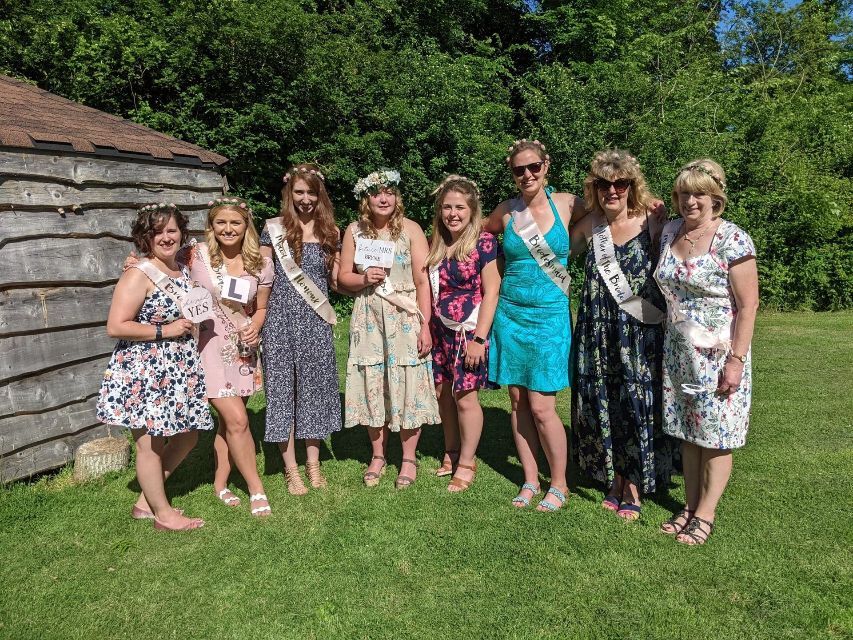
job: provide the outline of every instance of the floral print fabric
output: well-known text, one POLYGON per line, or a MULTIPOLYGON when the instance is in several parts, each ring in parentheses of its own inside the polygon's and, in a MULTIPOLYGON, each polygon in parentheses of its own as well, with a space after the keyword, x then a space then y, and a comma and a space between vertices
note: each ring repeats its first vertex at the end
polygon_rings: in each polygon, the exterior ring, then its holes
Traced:
MULTIPOLYGON (((117 343, 104 377, 97 406, 97 418, 107 424, 122 426, 131 429, 145 429, 150 436, 166 437, 195 429, 208 430, 214 427, 207 405, 204 375, 194 339, 191 334, 180 338, 155 341, 135 341, 121 340, 117 343)), ((136 321, 145 324, 165 324, 183 317, 176 303, 159 289, 155 288, 145 300, 136 317, 136 321)), ((184 276, 172 280, 187 292, 191 287, 189 273, 184 269, 184 276)))
POLYGON ((474 331, 455 331, 445 326, 438 317, 438 313, 451 320, 462 323, 482 301, 481 273, 485 266, 496 259, 499 253, 499 246, 495 237, 487 232, 482 232, 475 248, 466 262, 446 258, 438 265, 439 287, 438 300, 433 300, 433 314, 430 321, 430 328, 433 344, 432 352, 434 381, 436 385, 446 382, 450 382, 454 393, 468 390, 497 388, 496 384, 488 382, 488 354, 489 346, 487 340, 484 361, 476 370, 466 370, 464 366, 465 345, 474 339, 474 331))
MULTIPOLYGON (((347 366, 344 427, 351 427, 359 424, 372 427, 380 427, 387 424, 392 431, 420 428, 424 423, 440 423, 433 379, 431 357, 418 357, 417 340, 421 325, 419 316, 400 309, 375 293, 375 287, 371 286, 360 290, 355 297, 350 325, 350 346, 347 366)), ((412 270, 410 242, 404 231, 396 241, 394 262, 389 277, 397 294, 416 299, 412 270)), ((379 232, 379 239, 390 240, 390 235, 385 229, 379 232)))
MULTIPOLYGON (((637 485, 643 493, 650 493, 667 484, 673 469, 673 454, 677 449, 677 441, 663 433, 661 416, 663 328, 660 324, 644 324, 621 309, 609 291, 595 264, 595 256, 590 243, 586 256, 584 284, 574 336, 573 449, 581 469, 596 479, 611 486, 616 473, 637 485)), ((644 231, 623 245, 615 245, 615 255, 632 291, 663 310, 665 302, 652 276, 657 255, 648 231, 644 231)))
MULTIPOLYGON (((664 402, 664 431, 670 435, 706 448, 726 449, 744 446, 748 428, 752 386, 751 365, 751 349, 747 354, 740 388, 731 396, 719 396, 714 392, 725 361, 725 349, 709 349, 696 347, 671 323, 667 323, 664 345, 663 396, 664 402), (707 389, 695 395, 683 393, 682 384, 698 385, 707 389)), ((668 243, 662 243, 662 255, 655 277, 666 294, 670 314, 675 303, 687 317, 714 333, 732 324, 738 314, 731 288, 728 274, 731 263, 748 256, 755 256, 754 243, 746 232, 731 222, 723 221, 717 229, 707 254, 679 260, 672 254, 668 243)), ((674 237, 684 222, 679 219, 669 222, 663 236, 674 237)))

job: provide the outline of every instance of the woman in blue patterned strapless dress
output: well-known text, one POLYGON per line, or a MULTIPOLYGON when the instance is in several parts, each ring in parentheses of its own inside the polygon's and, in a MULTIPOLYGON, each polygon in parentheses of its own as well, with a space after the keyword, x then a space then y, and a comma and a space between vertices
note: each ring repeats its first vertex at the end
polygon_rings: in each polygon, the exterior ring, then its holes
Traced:
MULTIPOLYGON (((566 270, 570 244, 567 228, 573 218, 578 219, 585 214, 584 200, 569 193, 552 193, 546 186, 549 158, 541 142, 522 140, 512 144, 507 160, 520 193, 519 198, 502 202, 491 214, 484 228, 491 233, 504 233, 505 268, 491 336, 489 380, 509 387, 512 431, 524 473, 524 484, 512 504, 524 508, 539 491, 537 457, 540 442, 544 449, 551 473, 551 485, 547 495, 539 502, 538 511, 556 511, 567 499, 567 440, 565 428, 556 411, 556 392, 569 385, 569 354, 571 335, 568 287, 555 284, 563 278, 568 281, 566 270), (538 234, 552 250, 555 258, 547 273, 530 252, 517 216, 526 208, 538 228, 538 234)), ((527 239, 540 250, 544 244, 535 236, 527 239)))

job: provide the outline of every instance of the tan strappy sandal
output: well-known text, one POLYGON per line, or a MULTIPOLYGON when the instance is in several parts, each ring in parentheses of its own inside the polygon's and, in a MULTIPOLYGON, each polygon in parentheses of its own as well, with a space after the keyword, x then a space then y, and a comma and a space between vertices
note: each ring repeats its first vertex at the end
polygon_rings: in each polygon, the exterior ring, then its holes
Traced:
MULTIPOLYGON (((405 489, 409 487, 416 482, 416 478, 410 477, 411 476, 398 475, 398 476, 395 482, 395 486, 397 490, 405 489)), ((412 459, 403 458, 401 463, 408 463, 412 464, 417 468, 419 465, 419 461, 412 459)))
POLYGON ((307 477, 311 486, 316 489, 325 488, 328 486, 328 482, 321 470, 319 460, 317 461, 306 461, 305 468, 307 477))
POLYGON ((470 480, 465 480, 458 478, 455 474, 452 478, 448 487, 448 492, 455 493, 465 491, 471 486, 476 476, 477 466, 475 462, 473 465, 465 465, 461 463, 457 463, 457 469, 464 469, 472 471, 472 475, 470 480))
POLYGON ((435 477, 444 477, 452 475, 454 472, 456 464, 458 464, 459 450, 447 450, 442 459, 442 464, 435 472, 435 477), (450 458, 449 462, 445 462, 444 458, 450 458))
POLYGON ((379 485, 381 476, 384 475, 387 464, 386 459, 382 456, 373 455, 371 461, 377 459, 382 460, 382 466, 379 472, 367 471, 363 477, 364 484, 368 487, 374 487, 379 485))
POLYGON ((308 490, 304 483, 300 474, 298 466, 294 466, 285 468, 285 478, 287 485, 288 492, 292 495, 297 496, 301 496, 307 494, 308 490))

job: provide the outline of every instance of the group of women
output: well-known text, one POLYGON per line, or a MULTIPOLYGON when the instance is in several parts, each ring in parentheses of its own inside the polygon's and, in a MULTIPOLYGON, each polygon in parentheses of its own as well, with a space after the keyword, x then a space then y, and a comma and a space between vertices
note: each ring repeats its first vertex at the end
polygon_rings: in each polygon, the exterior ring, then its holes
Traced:
POLYGON ((686 164, 677 174, 671 197, 680 217, 666 224, 664 206, 651 195, 636 159, 624 150, 606 149, 593 157, 582 198, 547 187, 550 158, 540 141, 517 140, 505 158, 519 193, 483 218, 478 186, 465 176, 450 175, 436 187, 432 239, 405 214, 398 172, 384 168, 356 183, 359 217, 340 235, 322 172, 314 165, 298 164, 285 173, 281 211, 258 236, 246 201, 226 196, 210 202, 205 241, 186 247, 186 217, 171 204, 142 207, 132 233, 143 259, 132 261, 116 287, 107 329, 118 342, 101 390, 99 418, 131 429, 137 444, 137 472, 142 492, 132 510, 133 518, 151 518, 159 530, 187 530, 204 525, 169 505, 163 483, 196 443, 198 430, 214 428, 205 401, 217 409, 214 490, 225 506, 236 507, 241 501, 226 485, 233 465, 242 473, 250 492, 251 514, 262 518, 272 513, 258 473, 245 402, 260 386, 262 366, 267 405, 265 441, 279 443, 289 493, 300 496, 308 491, 296 462, 295 441, 305 440, 307 480, 314 489, 327 486, 319 461, 320 442, 342 426, 366 425, 373 452, 363 478, 366 486, 378 486, 387 466, 386 450, 393 431, 400 434, 403 455, 395 485, 402 490, 417 481, 417 443, 423 423, 443 423, 446 450, 436 476, 451 476, 448 492, 465 491, 474 483, 484 418, 477 391, 507 385, 511 402, 511 428, 525 479, 512 505, 525 509, 541 494, 537 452, 543 448, 550 472, 550 486, 535 508, 555 512, 569 499, 567 433, 556 411, 556 393, 573 382, 573 450, 580 468, 609 487, 601 506, 630 521, 640 517, 642 497, 665 485, 679 461, 685 476, 686 504, 660 527, 684 544, 703 544, 713 530, 716 508, 730 475, 733 449, 744 445, 751 398, 750 347, 758 297, 754 247, 746 232, 721 218, 727 201, 725 174, 718 164, 706 158, 686 164), (332 329, 337 317, 327 298, 330 288, 354 296, 342 421, 332 329), (571 340, 569 251, 587 252, 578 318, 571 340), (182 311, 200 286, 207 294, 212 317, 195 326, 182 311))

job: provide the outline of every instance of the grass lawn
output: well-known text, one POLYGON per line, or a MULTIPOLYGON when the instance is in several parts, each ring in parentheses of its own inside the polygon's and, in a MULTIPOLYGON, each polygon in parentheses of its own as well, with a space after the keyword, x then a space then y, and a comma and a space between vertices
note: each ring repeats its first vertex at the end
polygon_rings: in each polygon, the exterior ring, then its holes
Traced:
MULTIPOLYGON (((358 428, 332 436, 323 454, 331 488, 298 498, 287 495, 277 450, 261 447, 259 457, 274 515, 264 522, 250 518, 245 487, 235 473, 233 487, 245 502, 231 511, 213 497, 211 438, 206 436, 168 485, 175 504, 208 521, 204 529, 186 534, 164 534, 128 517, 137 487, 132 470, 77 487, 68 472, 0 489, 0 638, 251 638, 559 638, 706 639, 853 638, 853 501, 853 314, 760 314, 754 348, 755 384, 752 425, 747 446, 736 453, 733 479, 719 509, 717 530, 704 548, 685 548, 657 531, 659 523, 681 504, 682 481, 646 501, 640 523, 625 523, 599 507, 603 489, 573 473, 571 503, 556 515, 517 510, 509 504, 522 478, 509 431, 508 399, 504 390, 483 394, 486 421, 477 480, 469 492, 452 496, 432 474, 442 450, 440 427, 426 427, 419 451, 422 463, 418 482, 404 493, 393 490, 394 467, 375 490, 362 487, 361 473, 370 456, 366 432, 358 428)), ((254 434, 262 433, 263 401, 252 400, 254 434)), ((560 414, 568 421, 568 393, 560 396, 560 414)), ((345 363, 346 335, 340 328, 340 364, 345 363)), ((399 464, 399 439, 389 457, 399 464)))

